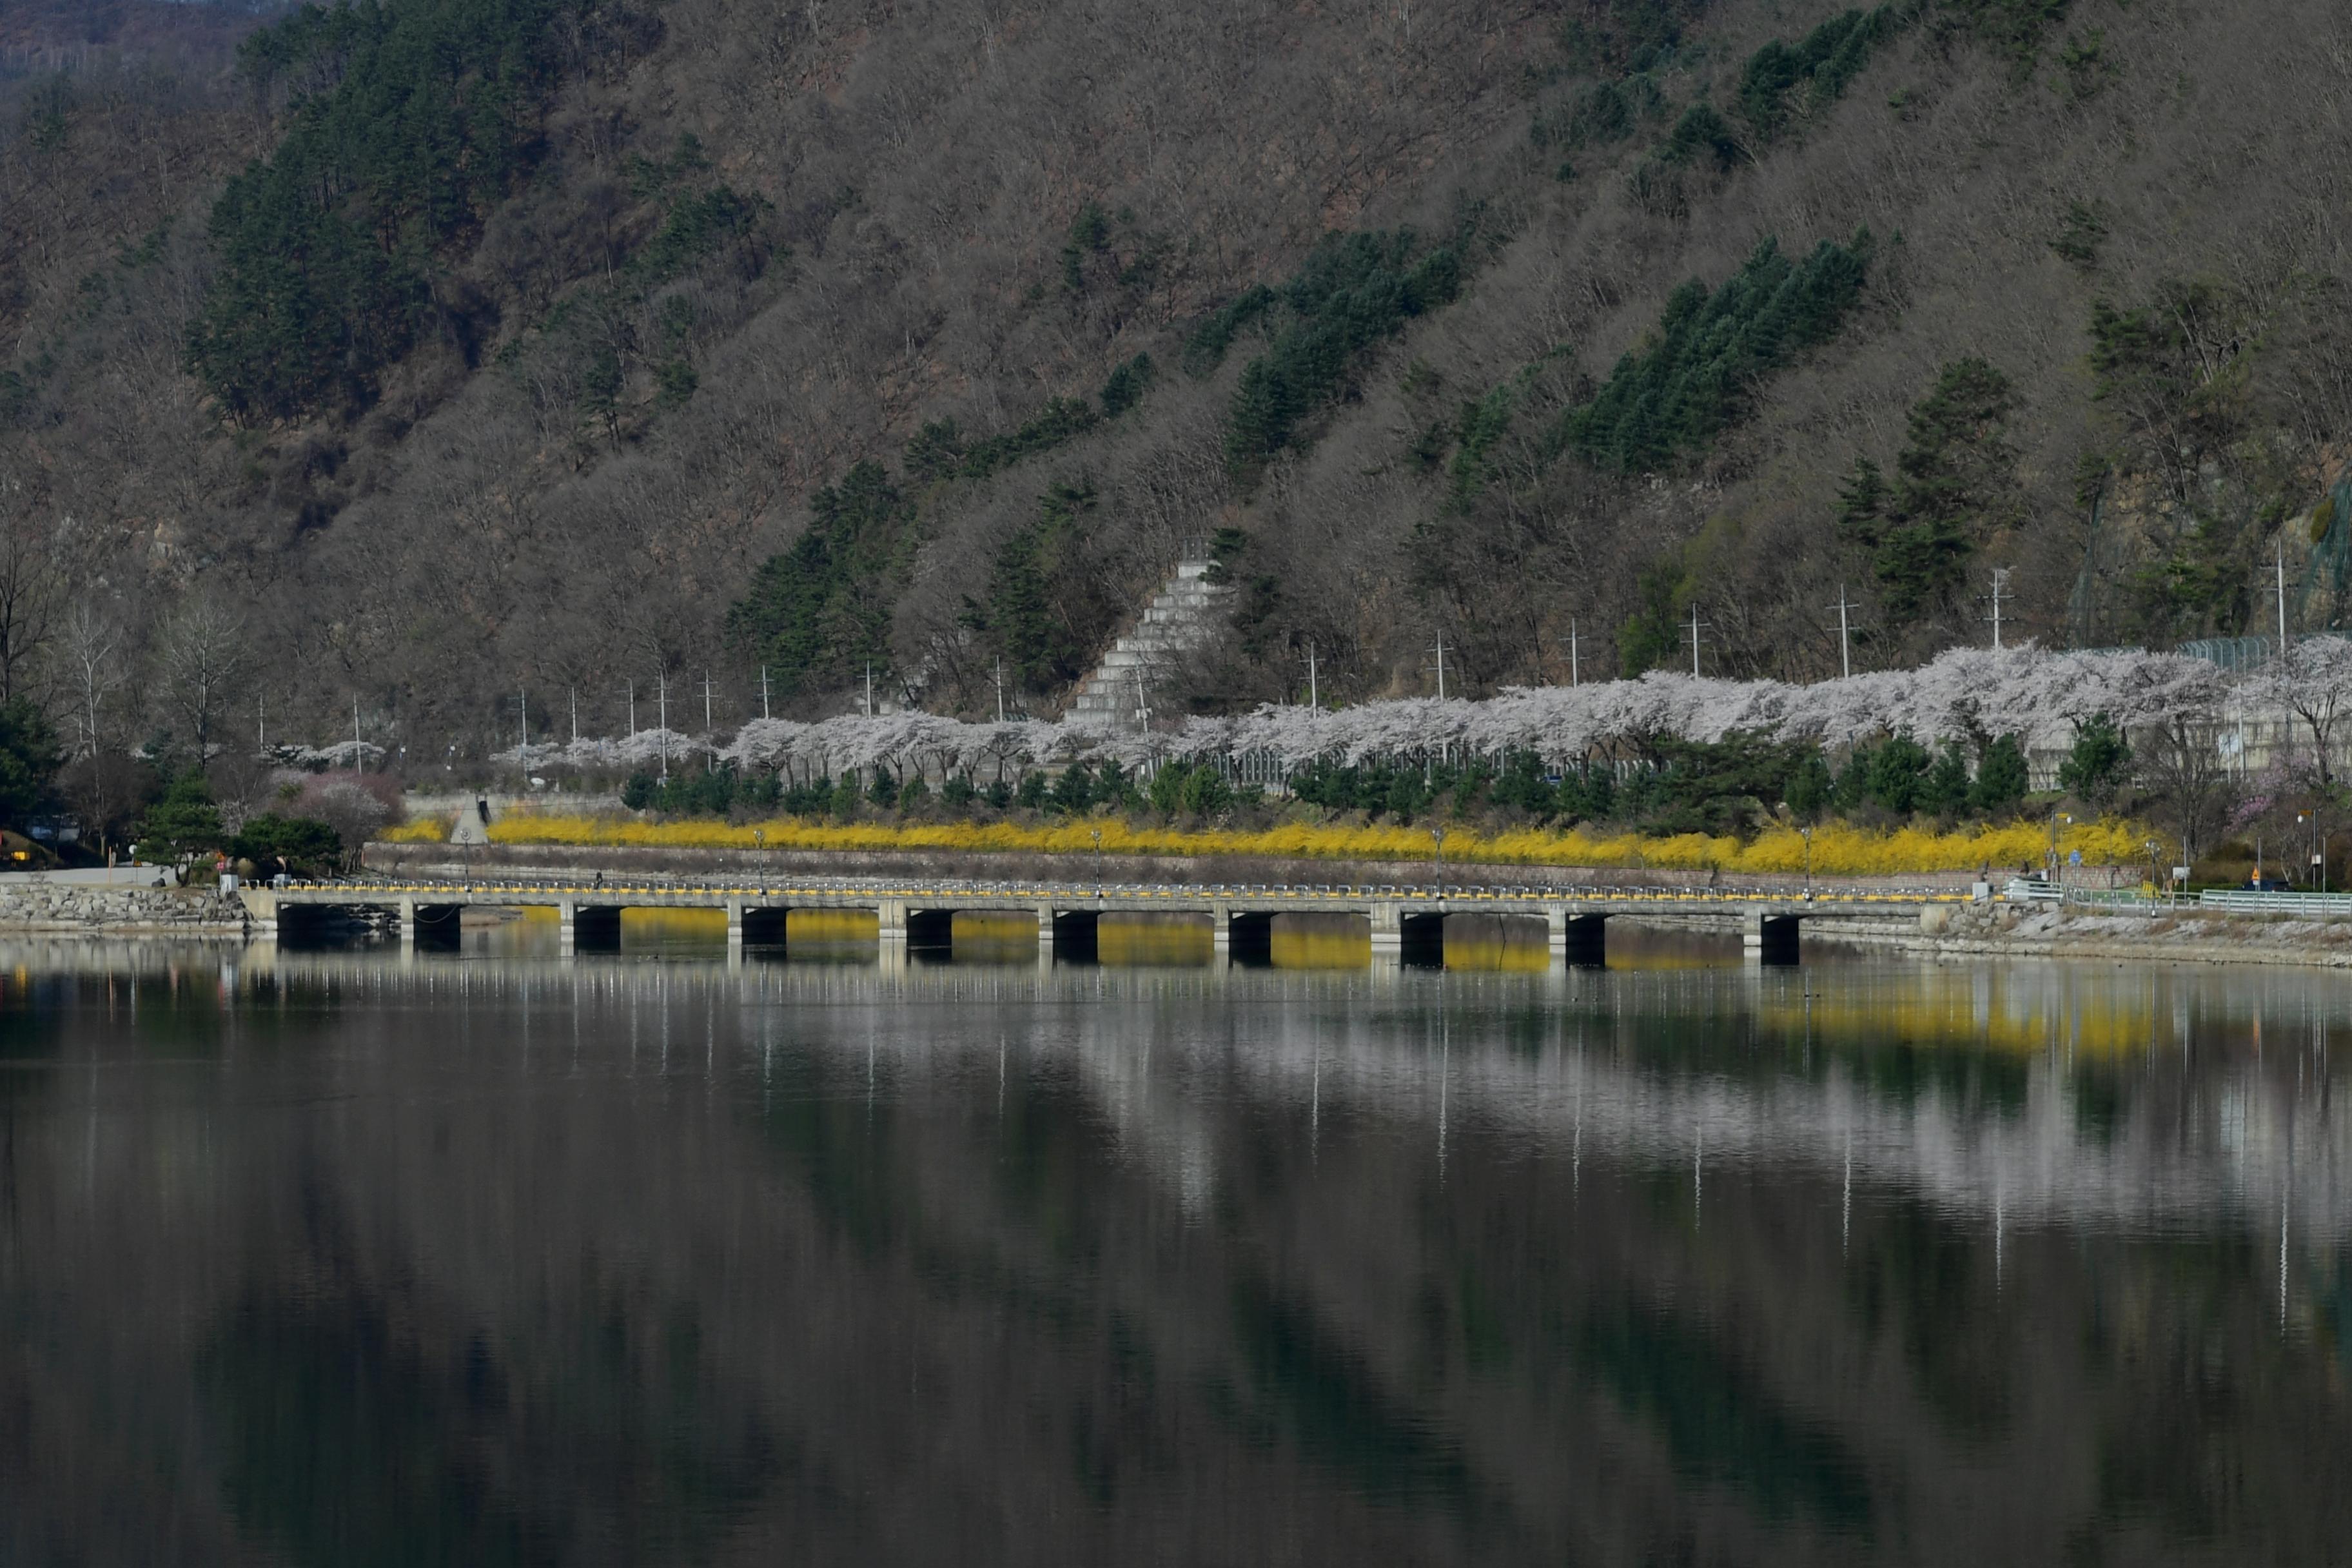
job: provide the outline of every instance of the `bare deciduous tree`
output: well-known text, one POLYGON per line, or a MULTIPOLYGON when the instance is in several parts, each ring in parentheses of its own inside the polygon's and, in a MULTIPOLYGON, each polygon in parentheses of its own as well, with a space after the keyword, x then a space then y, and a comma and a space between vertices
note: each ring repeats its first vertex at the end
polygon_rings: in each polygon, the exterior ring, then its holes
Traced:
POLYGON ((37 663, 53 631, 60 585, 54 530, 47 526, 47 499, 37 480, 29 483, 20 475, 0 472, 0 703, 27 695, 37 663))
POLYGON ((245 677, 248 658, 243 618, 199 593, 184 601, 164 624, 159 639, 164 699, 173 721, 184 724, 198 766, 210 759, 216 744, 219 727, 245 677))

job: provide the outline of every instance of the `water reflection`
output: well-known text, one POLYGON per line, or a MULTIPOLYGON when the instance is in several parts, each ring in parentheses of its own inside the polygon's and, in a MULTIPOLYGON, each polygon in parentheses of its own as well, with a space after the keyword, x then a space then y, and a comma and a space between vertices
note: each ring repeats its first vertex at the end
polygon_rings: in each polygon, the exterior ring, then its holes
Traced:
MULTIPOLYGON (((527 928, 445 956, 57 942, 0 948, 0 1561, 1053 1560, 2330 1561, 2343 1538, 2352 1281, 2332 1037, 2347 983, 2325 973, 1835 963, 1759 974, 1699 951, 1602 973, 1154 965, 1206 930, 1139 930, 1129 963, 1039 967, 1026 924, 1027 963, 880 965, 818 964, 707 962, 717 934, 669 927, 616 955, 541 960, 527 928)), ((1276 964, 1308 963, 1345 933, 1275 932, 1276 964)))

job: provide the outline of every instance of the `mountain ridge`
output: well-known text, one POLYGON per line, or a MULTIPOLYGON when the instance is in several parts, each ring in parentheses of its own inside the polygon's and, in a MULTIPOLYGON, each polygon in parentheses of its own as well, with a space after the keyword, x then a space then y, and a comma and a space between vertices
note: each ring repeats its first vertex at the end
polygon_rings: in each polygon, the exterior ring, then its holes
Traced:
MULTIPOLYGON (((564 689, 613 708, 626 679, 712 671, 740 717, 763 654, 824 648, 798 704, 821 711, 866 660, 928 679, 908 700, 977 713, 1006 648, 1045 649, 1026 704, 1050 710, 1164 577, 1181 539, 1215 533, 1235 587, 1233 635, 1171 678, 1165 711, 1242 706, 1302 687, 1307 643, 1339 699, 1420 690, 1437 635, 1469 689, 1564 677, 1571 624, 1588 668, 1656 663, 1696 612, 1709 672, 1806 677, 1836 668, 1835 602, 1858 595, 1864 663, 1905 663, 1981 637, 1988 571, 2007 569, 2023 632, 2074 647, 2238 633, 2259 618, 2258 569, 2281 547, 2299 573, 2352 400, 2340 374, 2346 22, 2317 4, 2211 10, 2174 4, 1531 4, 1443 16, 1407 6, 1219 9, 872 5, 775 15, 726 0, 646 7, 512 0, 561 68, 521 174, 468 200, 462 244, 432 252, 415 341, 345 407, 236 428, 182 352, 223 276, 215 203, 247 159, 285 155, 289 110, 247 69, 24 71, 0 84, 0 196, 27 217, 0 247, 0 465, 15 486, 8 516, 57 565, 56 598, 234 605, 248 648, 239 696, 325 724, 352 703, 423 751, 479 750, 564 689), (1850 307, 1760 357, 1688 360, 1719 412, 1621 462, 1583 456, 1569 431, 1625 360, 1670 341, 1676 298, 1720 298, 1768 240, 1792 260, 1871 235, 1850 307), (806 543, 810 499, 878 462, 876 546, 764 621, 750 595, 762 565, 806 543), (1966 419, 1937 413, 1942 379, 1973 361, 2000 381, 1966 419), (1909 464, 1926 476, 1865 507, 1854 485, 1909 464), (1317 268, 1411 235, 1318 295, 1317 268), (1421 298, 1405 279, 1442 250, 1458 279, 1421 298), (1213 369, 1187 345, 1244 304, 1213 369), (167 150, 152 173, 109 155, 131 142, 167 150)), ((24 680, 54 700, 68 683, 50 650, 25 655, 24 680)), ((161 658, 159 616, 126 637, 127 658, 161 658)), ((122 698, 119 734, 176 724, 122 698)), ((2336 619, 2336 584, 2306 606, 2312 630, 2336 619)))

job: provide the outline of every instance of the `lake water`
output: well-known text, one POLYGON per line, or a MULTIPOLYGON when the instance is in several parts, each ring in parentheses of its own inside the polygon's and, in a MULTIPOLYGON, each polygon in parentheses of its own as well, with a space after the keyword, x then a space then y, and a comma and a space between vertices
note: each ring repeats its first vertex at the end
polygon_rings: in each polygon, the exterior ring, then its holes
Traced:
POLYGON ((1500 944, 1443 972, 1366 971, 1342 943, 1278 943, 1274 969, 1215 967, 1188 936, 1105 936, 1100 965, 1040 964, 1019 931, 956 963, 881 965, 857 933, 796 932, 790 960, 726 963, 714 934, 688 921, 631 927, 619 956, 553 958, 552 930, 520 921, 441 955, 67 942, 0 945, 0 1563, 2324 1563, 2352 1557, 2352 1149, 2332 1097, 2352 980, 2317 972, 1916 963, 1813 952, 1802 970, 1750 972, 1721 943, 1618 942, 1608 973, 1554 973, 1500 944))

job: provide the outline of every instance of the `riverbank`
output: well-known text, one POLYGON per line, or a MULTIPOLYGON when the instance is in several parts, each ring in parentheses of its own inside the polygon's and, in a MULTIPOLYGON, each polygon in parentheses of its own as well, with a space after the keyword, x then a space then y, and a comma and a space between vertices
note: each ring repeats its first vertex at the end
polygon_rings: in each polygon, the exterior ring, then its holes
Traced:
POLYGON ((1917 926, 1825 920, 1808 922, 1807 938, 1952 960, 1984 957, 2137 963, 2179 963, 2352 968, 2352 920, 2302 920, 2284 915, 2252 915, 2187 909, 2160 915, 1999 903, 1950 906, 1928 910, 1917 926))
POLYGON ((28 934, 177 935, 194 937, 243 937, 249 929, 245 905, 235 897, 224 898, 209 888, 177 889, 94 885, 43 879, 12 879, 0 883, 0 931, 28 934))

